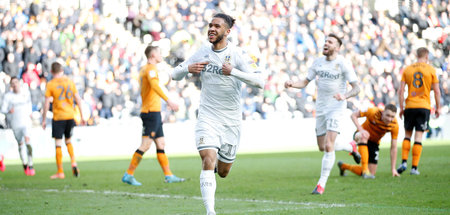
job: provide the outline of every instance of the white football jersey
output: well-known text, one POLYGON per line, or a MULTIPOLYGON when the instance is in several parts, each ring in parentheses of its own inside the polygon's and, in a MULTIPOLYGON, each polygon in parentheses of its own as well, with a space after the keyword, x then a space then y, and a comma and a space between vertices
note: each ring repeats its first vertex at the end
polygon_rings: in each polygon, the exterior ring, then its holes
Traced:
POLYGON ((353 68, 350 62, 346 60, 343 56, 338 55, 334 60, 330 61, 326 60, 326 56, 321 57, 317 59, 313 62, 313 65, 309 68, 307 78, 308 81, 316 80, 317 90, 318 93, 316 103, 316 111, 317 115, 321 115, 325 114, 330 111, 335 111, 344 110, 347 104, 346 100, 340 101, 336 100, 333 96, 338 93, 345 94, 347 87, 347 81, 350 83, 357 81, 357 77, 353 68))
POLYGON ((31 97, 28 91, 29 90, 21 89, 21 92, 17 94, 11 91, 5 94, 2 105, 1 110, 3 113, 8 114, 9 110, 13 108, 14 112, 10 116, 10 124, 13 129, 27 127, 31 127, 31 118, 32 108, 31 97))
MULTIPOLYGON (((230 43, 228 43, 227 47, 221 50, 215 51, 210 44, 202 46, 192 57, 177 66, 173 75, 174 80, 181 80, 188 72, 188 65, 200 62, 209 62, 200 74, 202 83, 199 112, 198 120, 210 120, 227 125, 237 125, 241 123, 242 116, 241 105, 241 91, 242 81, 233 75, 227 76, 222 74, 222 67, 224 63, 230 63, 234 68, 246 73, 259 73, 258 68, 250 56, 241 49, 230 43)), ((262 79, 255 78, 262 83, 262 79)))

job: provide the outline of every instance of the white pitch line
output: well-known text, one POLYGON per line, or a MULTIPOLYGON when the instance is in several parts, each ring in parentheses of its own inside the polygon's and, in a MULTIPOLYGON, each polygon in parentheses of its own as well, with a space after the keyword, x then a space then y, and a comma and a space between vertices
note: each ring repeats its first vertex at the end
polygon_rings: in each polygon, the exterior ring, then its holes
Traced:
MULTIPOLYGON (((146 193, 135 193, 109 190, 109 191, 84 190, 68 190, 46 189, 41 190, 39 189, 10 189, 13 190, 26 192, 31 191, 35 191, 51 193, 67 192, 76 193, 88 193, 108 195, 126 195, 140 197, 153 198, 176 199, 189 199, 202 200, 202 197, 196 196, 169 195, 156 194, 146 193)), ((246 199, 230 198, 216 198, 216 201, 221 201, 244 202, 256 203, 267 204, 290 205, 300 205, 308 207, 317 208, 325 208, 344 207, 348 207, 348 205, 334 203, 330 204, 310 202, 279 201, 273 200, 246 199)), ((10 190, 7 187, 6 190, 10 190)))
POLYGON ((249 213, 266 212, 287 211, 285 210, 299 210, 310 209, 314 209, 318 207, 306 206, 304 207, 282 207, 262 209, 247 209, 244 211, 242 209, 236 210, 229 210, 221 211, 220 214, 235 214, 244 212, 249 213))

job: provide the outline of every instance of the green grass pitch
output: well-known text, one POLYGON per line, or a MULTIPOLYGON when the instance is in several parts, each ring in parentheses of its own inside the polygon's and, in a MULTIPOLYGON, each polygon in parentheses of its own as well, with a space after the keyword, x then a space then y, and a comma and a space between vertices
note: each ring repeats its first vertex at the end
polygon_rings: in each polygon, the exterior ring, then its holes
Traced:
MULTIPOLYGON (((216 214, 450 214, 450 158, 450 142, 425 142, 420 167, 421 176, 409 176, 410 162, 406 172, 399 178, 391 178, 390 169, 389 148, 381 148, 380 159, 376 180, 364 180, 349 172, 348 176, 340 177, 336 166, 333 167, 324 195, 318 196, 310 194, 319 178, 322 154, 318 151, 269 154, 255 154, 249 155, 239 154, 230 174, 227 178, 223 179, 217 176, 216 205, 216 214)), ((199 157, 169 157, 172 171, 179 176, 188 178, 187 182, 176 184, 164 183, 163 174, 155 158, 146 154, 135 174, 136 178, 144 184, 140 188, 123 184, 120 180, 129 163, 128 159, 78 161, 82 177, 74 178, 70 171, 70 165, 66 159, 64 163, 66 180, 50 180, 49 176, 56 171, 55 161, 35 163, 36 174, 33 178, 25 176, 20 165, 6 164, 6 172, 0 172, 0 214, 178 214, 192 215, 205 213, 199 187, 199 175, 201 163, 199 157)), ((341 160, 352 163, 352 157, 343 152, 336 152, 336 161, 341 160)), ((399 147, 399 158, 402 151, 399 147)))

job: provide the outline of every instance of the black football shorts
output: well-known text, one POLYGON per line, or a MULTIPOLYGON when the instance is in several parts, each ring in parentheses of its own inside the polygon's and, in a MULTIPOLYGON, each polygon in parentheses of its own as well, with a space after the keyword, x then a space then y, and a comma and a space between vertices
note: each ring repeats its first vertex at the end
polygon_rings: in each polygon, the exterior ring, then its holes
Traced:
POLYGON ((426 131, 428 128, 428 124, 430 116, 430 110, 421 108, 416 108, 418 109, 405 109, 404 114, 404 124, 405 130, 411 131, 415 128, 416 131, 426 131))
POLYGON ((74 126, 75 126, 75 121, 72 119, 68 120, 52 120, 52 137, 56 139, 62 139, 63 135, 64 135, 65 138, 71 138, 74 126))
POLYGON ((159 112, 150 112, 146 113, 141 113, 140 116, 142 120, 143 125, 142 136, 148 136, 153 139, 159 138, 164 136, 162 125, 162 120, 161 113, 159 112))

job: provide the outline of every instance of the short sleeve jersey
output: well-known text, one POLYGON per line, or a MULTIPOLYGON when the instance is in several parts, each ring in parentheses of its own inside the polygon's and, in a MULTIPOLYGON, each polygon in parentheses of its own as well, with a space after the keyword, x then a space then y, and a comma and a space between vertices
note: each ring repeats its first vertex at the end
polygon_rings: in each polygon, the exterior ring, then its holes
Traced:
POLYGON ((335 60, 328 61, 325 56, 319 58, 314 61, 312 66, 309 68, 307 78, 308 81, 316 80, 317 89, 318 95, 317 94, 316 109, 317 115, 321 115, 325 114, 329 111, 344 110, 346 107, 346 101, 339 101, 332 97, 337 93, 345 94, 347 87, 347 81, 350 83, 357 81, 357 77, 351 63, 342 56, 338 55, 335 60))
POLYGON ((382 110, 376 107, 373 107, 364 112, 360 110, 360 116, 362 117, 366 117, 365 121, 362 125, 363 128, 368 131, 370 135, 369 140, 371 141, 379 144, 379 143, 381 139, 387 132, 391 132, 391 135, 392 139, 397 139, 398 135, 399 127, 396 117, 390 124, 385 124, 382 120, 382 110))
POLYGON ((417 108, 431 109, 430 96, 430 92, 432 84, 439 83, 436 73, 435 69, 430 65, 425 63, 414 63, 406 68, 403 73, 401 81, 406 83, 408 86, 408 95, 406 99, 405 109, 417 108))
POLYGON ((68 78, 64 76, 62 77, 53 79, 48 82, 46 89, 45 96, 53 98, 53 120, 67 120, 74 119, 75 112, 74 99, 74 95, 78 93, 78 92, 73 81, 68 78))

